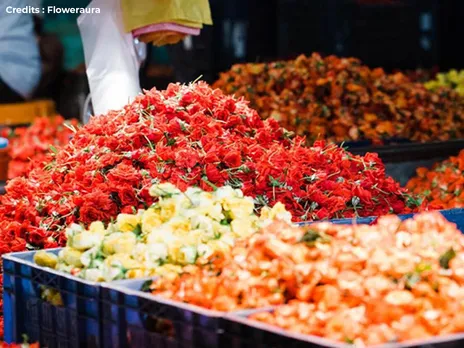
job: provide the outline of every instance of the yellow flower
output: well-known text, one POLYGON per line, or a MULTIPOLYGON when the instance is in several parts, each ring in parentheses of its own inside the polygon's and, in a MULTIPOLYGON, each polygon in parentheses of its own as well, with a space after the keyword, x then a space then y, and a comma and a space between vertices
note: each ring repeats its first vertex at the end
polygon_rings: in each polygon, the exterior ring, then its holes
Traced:
POLYGON ((145 272, 143 269, 132 269, 128 271, 127 270, 126 277, 128 279, 130 279, 143 278, 145 275, 146 277, 145 272))
POLYGON ((106 232, 105 229, 104 224, 100 221, 95 221, 97 222, 92 222, 89 227, 89 229, 88 231, 92 233, 103 234, 106 232))
POLYGON ((131 233, 124 233, 121 237, 117 239, 113 245, 113 249, 115 253, 125 253, 130 254, 134 248, 137 242, 135 234, 131 233))
POLYGON ((67 265, 78 267, 78 268, 83 267, 83 265, 80 259, 83 253, 81 251, 67 247, 59 252, 59 259, 63 260, 67 265))
POLYGON ((47 252, 44 250, 40 250, 36 252, 34 256, 33 261, 40 266, 52 268, 54 269, 56 266, 58 262, 58 257, 54 254, 47 252))
POLYGON ((236 236, 241 237, 245 237, 256 232, 257 228, 255 224, 256 221, 254 221, 250 218, 246 218, 248 219, 236 219, 231 222, 231 227, 232 231, 236 236))
POLYGON ((226 200, 223 204, 224 209, 229 212, 229 214, 232 219, 240 219, 251 216, 254 211, 254 204, 253 200, 249 197, 243 198, 234 198, 226 200))
POLYGON ((159 227, 154 229, 153 229, 151 233, 147 235, 146 242, 147 244, 160 243, 172 243, 178 240, 178 239, 174 234, 174 232, 171 226, 167 225, 163 225, 159 227))
POLYGON ((194 263, 197 257, 197 251, 196 246, 185 245, 178 243, 169 246, 169 254, 168 259, 170 263, 172 263, 184 265, 194 263))
POLYGON ((100 244, 104 237, 104 233, 93 233, 85 231, 84 232, 77 234, 74 235, 69 241, 69 246, 76 249, 83 251, 84 251, 93 247, 99 244, 100 244))
POLYGON ((103 252, 106 254, 126 253, 130 254, 135 247, 136 243, 136 238, 135 234, 131 233, 114 233, 109 235, 104 239, 103 244, 103 252))
POLYGON ((132 259, 130 255, 126 254, 115 254, 110 256, 105 259, 104 264, 109 267, 120 266, 121 266, 126 269, 132 269, 141 268, 142 266, 140 263, 133 259, 132 259))
POLYGON ((267 207, 263 207, 261 211, 261 215, 260 218, 262 221, 267 220, 272 220, 270 221, 276 220, 276 219, 285 221, 289 223, 291 223, 291 219, 292 219, 291 213, 287 211, 284 205, 280 202, 278 202, 271 208, 267 207))
POLYGON ((165 276, 168 274, 180 274, 178 273, 182 272, 182 266, 169 264, 165 264, 165 265, 158 267, 155 269, 151 270, 150 274, 148 275, 152 276, 157 275, 165 276))
POLYGON ((154 229, 162 224, 162 220, 158 212, 154 211, 156 210, 152 208, 150 208, 143 213, 142 220, 142 231, 145 235, 149 233, 154 229))
POLYGON ((139 215, 127 214, 119 214, 117 217, 116 226, 117 230, 121 232, 130 232, 134 231, 139 224, 140 224, 141 220, 139 215))
POLYGON ((214 251, 221 251, 226 253, 230 251, 230 246, 224 242, 220 240, 213 240, 208 243, 208 246, 214 251))
POLYGON ((167 221, 172 218, 176 215, 176 202, 172 200, 167 200, 159 203, 160 211, 160 217, 163 222, 167 221))

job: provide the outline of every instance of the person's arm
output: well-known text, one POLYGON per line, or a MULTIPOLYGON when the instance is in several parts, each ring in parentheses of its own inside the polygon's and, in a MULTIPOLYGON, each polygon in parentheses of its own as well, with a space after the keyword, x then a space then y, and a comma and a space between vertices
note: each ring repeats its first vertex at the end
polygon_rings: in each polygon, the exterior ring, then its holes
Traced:
POLYGON ((0 79, 14 91, 26 99, 30 98, 40 79, 41 71, 40 57, 37 40, 34 34, 34 28, 32 15, 28 13, 13 13, 15 9, 27 7, 28 3, 26 0, 0 0, 0 79))

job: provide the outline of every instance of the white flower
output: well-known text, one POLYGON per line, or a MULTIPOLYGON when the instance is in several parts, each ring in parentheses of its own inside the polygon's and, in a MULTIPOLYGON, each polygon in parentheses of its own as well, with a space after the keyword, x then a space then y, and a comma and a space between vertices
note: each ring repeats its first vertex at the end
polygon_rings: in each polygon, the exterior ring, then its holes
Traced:
POLYGON ((84 266, 84 267, 88 267, 96 256, 99 250, 99 248, 98 247, 94 247, 84 252, 81 257, 81 261, 84 266))
POLYGON ((147 246, 146 251, 146 258, 147 262, 152 263, 159 263, 159 261, 163 261, 167 258, 168 254, 168 249, 165 243, 156 243, 155 244, 151 244, 147 246))
POLYGON ((224 186, 219 188, 214 192, 214 196, 219 200, 223 200, 232 198, 236 197, 237 194, 233 188, 229 186, 224 186))
POLYGON ((170 226, 165 224, 157 228, 153 229, 151 233, 147 236, 147 244, 152 244, 162 242, 167 243, 171 243, 177 240, 177 238, 174 234, 174 229, 170 226))
POLYGON ((99 233, 82 232, 73 236, 70 240, 71 244, 72 247, 79 250, 86 250, 98 245, 102 242, 104 235, 100 233, 99 233))
POLYGON ((195 229, 200 229, 206 232, 204 233, 209 235, 214 236, 214 232, 213 225, 211 219, 205 216, 201 215, 196 215, 191 218, 191 227, 195 229))
POLYGON ((104 280, 103 273, 101 270, 97 269, 87 269, 82 272, 82 277, 87 280, 97 282, 99 281, 104 280))
POLYGON ((197 256, 198 256, 197 249, 195 246, 185 246, 180 249, 180 251, 183 253, 184 259, 185 262, 191 264, 195 263, 197 256))
POLYGON ((209 245, 205 244, 199 244, 197 248, 198 255, 201 256, 208 258, 209 256, 213 254, 213 250, 209 245))
POLYGON ((115 267, 111 266, 103 265, 101 270, 103 279, 107 282, 108 282, 112 281, 121 276, 122 272, 122 271, 121 267, 115 267))
POLYGON ((181 193, 181 191, 171 183, 164 183, 160 184, 157 184, 152 186, 149 191, 150 195, 154 197, 170 197, 181 193))
POLYGON ((84 231, 83 227, 80 225, 73 223, 66 229, 65 233, 68 240, 74 236, 75 234, 80 233, 84 231))

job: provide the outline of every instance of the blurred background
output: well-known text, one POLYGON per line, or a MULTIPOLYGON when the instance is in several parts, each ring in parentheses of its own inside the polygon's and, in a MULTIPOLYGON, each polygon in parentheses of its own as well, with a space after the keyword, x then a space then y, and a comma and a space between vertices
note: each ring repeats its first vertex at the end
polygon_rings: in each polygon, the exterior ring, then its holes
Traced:
MULTIPOLYGON (((354 56, 370 67, 383 67, 386 71, 423 69, 424 74, 464 67, 464 58, 457 39, 463 35, 464 27, 460 24, 464 10, 464 2, 459 0, 247 0, 210 0, 214 26, 206 26, 199 37, 190 37, 176 45, 158 48, 153 46, 149 48, 147 61, 140 71, 143 88, 163 88, 171 81, 190 82, 202 75, 206 81, 213 82, 221 71, 228 70, 232 64, 239 62, 255 62, 294 58, 300 54, 319 52, 324 55, 354 56)), ((60 62, 59 71, 50 78, 54 80, 37 97, 54 99, 58 112, 66 118, 79 117, 88 89, 85 73, 83 49, 76 21, 77 15, 67 14, 48 14, 41 18, 41 33, 48 59, 60 62)), ((89 0, 44 0, 42 6, 85 7, 89 0)))

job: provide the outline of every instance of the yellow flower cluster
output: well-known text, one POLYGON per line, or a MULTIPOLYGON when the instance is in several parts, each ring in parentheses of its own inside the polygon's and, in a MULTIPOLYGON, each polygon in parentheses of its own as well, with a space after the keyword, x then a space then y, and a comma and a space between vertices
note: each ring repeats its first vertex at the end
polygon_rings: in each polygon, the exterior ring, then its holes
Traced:
POLYGON ((439 73, 434 80, 429 81, 425 83, 425 87, 430 90, 436 90, 442 87, 449 87, 453 89, 460 95, 464 96, 464 70, 458 71, 453 69, 446 73, 439 73))
POLYGON ((146 277, 173 271, 178 272, 185 265, 195 263, 200 256, 206 258, 217 251, 229 251, 237 238, 246 237, 270 223, 275 219, 291 222, 291 215, 280 202, 272 208, 263 208, 259 217, 254 212, 255 206, 252 198, 243 196, 241 191, 227 186, 219 188, 213 192, 207 192, 197 188, 190 188, 183 193, 172 184, 165 183, 154 185, 150 190, 151 195, 159 200, 146 210, 141 210, 134 214, 120 214, 114 223, 110 223, 106 228, 102 222, 93 222, 87 230, 82 225, 72 224, 67 230, 67 246, 56 255, 43 251, 37 253, 34 260, 37 264, 74 274, 91 281, 111 281, 117 279, 146 277))

